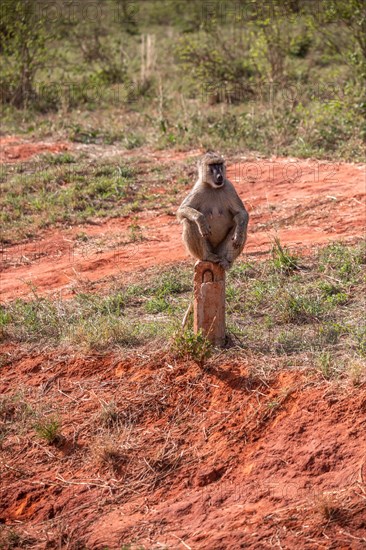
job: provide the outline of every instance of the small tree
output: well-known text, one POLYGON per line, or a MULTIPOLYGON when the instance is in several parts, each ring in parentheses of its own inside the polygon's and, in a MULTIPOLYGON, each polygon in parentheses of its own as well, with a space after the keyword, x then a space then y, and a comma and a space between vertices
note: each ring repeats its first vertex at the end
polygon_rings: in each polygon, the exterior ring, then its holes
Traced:
POLYGON ((321 9, 315 12, 310 12, 313 25, 316 29, 321 30, 322 34, 326 41, 334 47, 334 50, 343 55, 357 70, 357 74, 361 76, 363 83, 366 79, 366 4, 365 0, 349 0, 346 2, 342 0, 325 0, 320 5, 321 9), (348 29, 349 35, 346 45, 340 41, 339 26, 348 29), (349 52, 344 51, 345 46, 349 52))
POLYGON ((18 107, 25 107, 37 95, 34 85, 37 72, 44 66, 47 55, 47 42, 51 35, 46 31, 45 21, 35 10, 36 4, 31 0, 5 0, 1 7, 0 44, 1 65, 0 80, 0 102, 5 103, 10 103, 18 107))
POLYGON ((294 28, 293 24, 294 18, 298 18, 298 13, 299 9, 296 2, 292 2, 288 0, 281 1, 277 0, 273 0, 269 3, 258 3, 253 13, 254 30, 253 34, 258 43, 258 52, 251 51, 258 63, 258 58, 263 57, 265 63, 260 63, 261 71, 269 78, 270 82, 283 84, 287 78, 287 64, 290 45, 294 32, 294 28))

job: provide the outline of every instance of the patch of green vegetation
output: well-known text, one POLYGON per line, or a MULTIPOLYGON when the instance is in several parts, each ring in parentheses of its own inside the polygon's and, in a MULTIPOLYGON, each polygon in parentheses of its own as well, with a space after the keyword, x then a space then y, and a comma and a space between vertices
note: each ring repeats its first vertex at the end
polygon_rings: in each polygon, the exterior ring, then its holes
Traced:
POLYGON ((76 163, 76 157, 70 153, 68 152, 64 152, 66 153, 56 154, 49 154, 49 153, 42 155, 42 159, 46 164, 55 165, 71 164, 76 163))
POLYGON ((129 239, 131 242, 135 242, 143 240, 142 230, 140 226, 136 223, 132 223, 129 227, 129 239))
POLYGON ((47 418, 39 420, 35 425, 34 428, 37 434, 41 439, 45 440, 48 444, 53 445, 60 443, 63 437, 61 433, 61 425, 58 419, 54 418, 47 418))
POLYGON ((318 328, 318 333, 320 341, 323 346, 331 345, 335 345, 338 343, 341 336, 347 334, 348 330, 347 327, 341 325, 341 324, 333 322, 322 323, 318 328))
MULTIPOLYGON (((138 159, 124 160, 122 163, 120 158, 98 159, 90 159, 83 155, 71 157, 65 154, 61 155, 47 155, 19 166, 2 165, 2 192, 0 196, 0 221, 2 225, 0 242, 10 244, 35 235, 42 228, 91 222, 96 218, 107 217, 123 217, 153 205, 156 209, 156 195, 150 192, 150 187, 157 184, 162 177, 155 172, 151 172, 147 163, 138 159)), ((139 225, 137 220, 133 220, 129 228, 129 240, 133 242, 143 240, 143 230, 139 225)), ((169 166, 165 166, 163 179, 178 178, 185 168, 180 165, 173 168, 169 166)), ((163 209, 169 208, 173 199, 171 194, 159 194, 159 206, 163 209)))
POLYGON ((173 268, 172 270, 164 273, 154 281, 152 282, 151 291, 154 295, 161 297, 168 297, 172 295, 180 294, 189 291, 191 288, 191 284, 189 281, 189 276, 186 271, 178 268, 173 268))
POLYGON ((319 287, 321 291, 323 296, 328 303, 332 305, 339 305, 346 304, 348 300, 348 294, 344 291, 342 287, 326 281, 321 281, 319 287))
POLYGON ((330 379, 332 375, 333 367, 333 359, 331 353, 328 351, 324 351, 326 352, 321 352, 318 358, 318 367, 325 379, 330 379))
MULTIPOLYGON (((345 370, 347 363, 363 361, 365 356, 364 289, 364 274, 360 263, 352 267, 352 282, 334 279, 334 274, 339 268, 338 260, 331 266, 324 264, 324 258, 334 258, 335 245, 333 244, 312 256, 301 258, 303 269, 287 272, 273 268, 273 258, 263 261, 237 262, 227 276, 227 319, 228 331, 234 344, 239 348, 281 359, 308 356, 306 363, 319 368, 319 353, 330 354, 332 361, 331 375, 345 370)), ((152 347, 172 349, 177 356, 193 357, 198 363, 203 362, 210 351, 203 335, 194 335, 191 329, 183 332, 177 329, 192 295, 192 268, 178 265, 161 270, 155 269, 142 279, 126 285, 113 282, 113 286, 103 294, 79 293, 69 300, 54 299, 37 296, 37 291, 33 288, 34 300, 17 300, 1 307, 3 326, 2 341, 19 341, 48 346, 70 345, 84 349, 130 349, 148 344, 152 347)), ((352 246, 342 245, 343 256, 362 259, 363 243, 352 246)))
POLYGON ((45 163, 44 159, 29 163, 23 172, 8 166, 4 168, 4 182, 0 199, 2 230, 1 238, 6 242, 15 242, 40 229, 51 225, 67 223, 79 223, 95 217, 111 216, 111 207, 113 203, 113 214, 122 216, 130 211, 129 201, 139 196, 138 186, 134 182, 137 176, 135 168, 124 164, 107 162, 87 162, 81 159, 65 162, 65 158, 51 162, 51 154, 45 163))
POLYGON ((282 270, 273 270, 273 261, 257 262, 249 267, 238 263, 229 274, 227 304, 230 329, 238 345, 267 354, 289 355, 306 353, 317 354, 322 350, 332 352, 335 357, 344 355, 350 357, 362 353, 363 345, 362 328, 357 328, 364 326, 364 304, 363 300, 364 284, 363 270, 358 268, 363 260, 364 243, 347 247, 339 258, 341 265, 345 256, 355 258, 355 263, 352 267, 352 286, 348 282, 334 281, 335 270, 340 268, 338 261, 324 273, 324 257, 333 256, 334 251, 339 245, 331 245, 321 250, 315 257, 300 260, 305 263, 304 269, 287 273, 282 270))
POLYGON ((166 299, 163 297, 157 297, 151 299, 146 302, 146 311, 153 314, 160 313, 168 310, 170 306, 166 299))
POLYGON ((300 331, 293 328, 285 330, 281 330, 277 335, 274 340, 274 349, 277 355, 289 355, 303 352, 303 351, 312 349, 312 344, 313 338, 309 339, 308 335, 304 338, 305 334, 301 331, 300 331))
POLYGON ((1 307, 0 305, 0 341, 5 336, 6 332, 6 326, 10 323, 11 319, 10 314, 6 312, 2 305, 1 307))
POLYGON ((334 277, 338 283, 352 282, 360 273, 363 267, 366 263, 366 243, 363 242, 356 247, 350 247, 343 243, 336 242, 331 244, 319 252, 319 270, 334 277))
MULTIPOLYGON (((271 8, 258 2, 250 3, 249 9, 238 9, 238 1, 214 2, 206 12, 201 0, 153 1, 135 0, 134 6, 112 0, 103 4, 103 18, 86 17, 82 4, 74 6, 71 26, 64 17, 47 17, 47 9, 37 10, 34 3, 22 0, 5 1, 0 32, 0 80, 2 111, 2 131, 12 134, 19 131, 41 137, 55 131, 71 141, 84 144, 119 144, 129 150, 148 145, 156 148, 201 146, 205 148, 249 149, 268 154, 363 160, 366 131, 364 85, 366 58, 360 23, 364 7, 361 0, 356 0, 345 7, 342 2, 296 3, 271 2, 271 8), (27 55, 22 54, 21 43, 26 49, 27 55), (145 41, 147 34, 155 39, 145 41)), ((60 9, 68 4, 62 1, 60 9)))
POLYGON ((310 322, 320 320, 325 313, 324 302, 316 296, 296 295, 290 293, 286 293, 285 297, 281 300, 280 305, 284 322, 291 323, 297 323, 295 324, 310 322))
POLYGON ((212 353, 212 346, 208 339, 200 331, 196 334, 190 329, 184 331, 182 330, 176 332, 172 339, 171 346, 171 352, 178 358, 192 359, 201 366, 203 366, 205 361, 212 353))
POLYGON ((280 241, 277 236, 274 240, 274 244, 272 248, 272 253, 273 265, 275 269, 279 271, 287 274, 292 272, 298 269, 298 258, 293 254, 291 254, 287 247, 282 246, 280 241))
POLYGON ((355 334, 357 349, 358 352, 361 356, 366 357, 366 326, 364 322, 363 324, 355 329, 355 334))
POLYGON ((126 296, 121 292, 115 292, 117 293, 106 296, 100 296, 92 294, 82 293, 77 294, 76 298, 76 302, 80 304, 80 307, 83 312, 84 318, 88 318, 94 315, 101 315, 121 317, 126 306, 126 296))
POLYGON ((63 338, 65 341, 75 345, 82 343, 86 349, 97 350, 104 350, 110 348, 110 346, 135 347, 143 343, 143 335, 138 322, 128 322, 124 319, 117 318, 114 316, 103 316, 99 315, 91 319, 80 319, 73 325, 69 327, 64 327, 63 338))

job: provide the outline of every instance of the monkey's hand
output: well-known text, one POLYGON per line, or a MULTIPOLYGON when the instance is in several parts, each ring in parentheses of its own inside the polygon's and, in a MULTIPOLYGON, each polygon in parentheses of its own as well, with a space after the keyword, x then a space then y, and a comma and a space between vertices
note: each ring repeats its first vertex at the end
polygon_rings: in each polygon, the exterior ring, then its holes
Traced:
POLYGON ((236 249, 240 247, 243 242, 243 233, 240 231, 235 231, 235 232, 232 238, 233 243, 233 247, 236 249))
POLYGON ((203 238, 207 238, 211 233, 211 229, 209 225, 204 217, 201 217, 197 222, 199 230, 200 233, 203 238))

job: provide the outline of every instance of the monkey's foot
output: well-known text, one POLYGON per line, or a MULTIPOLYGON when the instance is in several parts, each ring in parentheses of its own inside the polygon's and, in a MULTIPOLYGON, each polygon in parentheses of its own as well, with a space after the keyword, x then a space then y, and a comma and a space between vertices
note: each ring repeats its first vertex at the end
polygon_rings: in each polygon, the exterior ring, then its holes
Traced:
POLYGON ((230 268, 232 265, 232 263, 225 259, 220 259, 218 263, 219 263, 222 268, 226 270, 230 269, 230 268))
POLYGON ((213 253, 208 253, 203 259, 202 257, 202 261, 207 261, 215 263, 219 263, 221 262, 220 257, 213 253))

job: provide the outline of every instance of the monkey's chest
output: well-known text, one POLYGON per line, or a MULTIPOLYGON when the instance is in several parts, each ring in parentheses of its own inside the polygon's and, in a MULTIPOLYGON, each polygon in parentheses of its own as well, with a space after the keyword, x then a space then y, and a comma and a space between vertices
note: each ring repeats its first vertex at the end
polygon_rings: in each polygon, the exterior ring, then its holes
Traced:
POLYGON ((219 208, 213 208, 207 212, 207 220, 210 227, 210 235, 209 239, 212 245, 216 246, 222 242, 233 225, 233 219, 231 213, 219 208))

